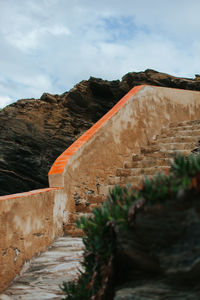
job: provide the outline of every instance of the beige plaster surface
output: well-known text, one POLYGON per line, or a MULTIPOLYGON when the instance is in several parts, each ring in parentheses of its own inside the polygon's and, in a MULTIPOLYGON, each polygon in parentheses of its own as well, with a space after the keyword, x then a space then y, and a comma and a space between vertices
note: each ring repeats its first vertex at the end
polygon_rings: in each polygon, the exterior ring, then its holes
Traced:
POLYGON ((140 147, 148 145, 152 140, 155 135, 159 134, 161 129, 166 126, 171 122, 176 122, 188 120, 200 119, 200 92, 149 86, 142 86, 140 90, 125 103, 117 113, 113 116, 104 122, 103 126, 94 133, 94 135, 73 154, 68 161, 62 174, 53 174, 49 175, 50 187, 60 186, 64 186, 67 196, 67 207, 70 211, 74 211, 74 197, 75 193, 84 199, 85 195, 91 191, 98 193, 98 186, 105 183, 109 175, 115 174, 115 169, 123 166, 123 162, 129 158, 131 153, 140 153, 140 147))
POLYGON ((45 251, 46 247, 50 245, 56 237, 63 234, 63 222, 65 222, 65 212, 63 206, 65 206, 65 194, 63 189, 46 189, 42 190, 30 192, 19 194, 0 197, 0 291, 4 289, 13 278, 18 274, 25 262, 41 251, 45 251))

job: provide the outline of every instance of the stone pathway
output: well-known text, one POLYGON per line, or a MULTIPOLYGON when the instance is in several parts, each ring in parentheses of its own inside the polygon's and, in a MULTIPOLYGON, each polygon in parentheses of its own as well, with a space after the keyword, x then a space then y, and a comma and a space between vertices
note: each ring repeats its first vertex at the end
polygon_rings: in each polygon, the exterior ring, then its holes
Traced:
POLYGON ((77 277, 77 272, 81 267, 80 262, 82 257, 84 245, 81 238, 74 238, 69 236, 65 236, 57 239, 46 252, 41 253, 41 255, 33 259, 25 266, 20 275, 16 277, 12 283, 4 293, 0 295, 0 300, 7 300, 11 299, 16 300, 29 300, 58 299, 62 299, 62 292, 59 287, 65 280, 65 282, 73 280, 77 277))

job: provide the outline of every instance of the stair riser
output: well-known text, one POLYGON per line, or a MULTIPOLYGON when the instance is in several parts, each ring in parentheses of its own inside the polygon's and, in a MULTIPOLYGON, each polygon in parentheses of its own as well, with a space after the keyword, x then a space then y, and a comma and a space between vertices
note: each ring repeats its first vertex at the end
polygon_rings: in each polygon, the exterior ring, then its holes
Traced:
POLYGON ((127 169, 118 169, 116 175, 120 177, 140 176, 143 175, 152 175, 156 173, 157 172, 161 172, 166 170, 169 169, 169 166, 158 166, 154 164, 154 166, 149 167, 145 168, 141 168, 133 169, 135 168, 127 169), (124 172, 125 171, 127 172, 124 172))
POLYGON ((169 151, 169 150, 165 152, 164 151, 160 152, 156 152, 149 154, 148 154, 145 156, 156 158, 174 158, 175 156, 175 154, 179 154, 179 153, 185 156, 190 154, 192 152, 189 150, 185 150, 173 151, 169 151))
POLYGON ((197 145, 197 143, 159 143, 158 146, 154 147, 148 146, 150 147, 142 148, 141 147, 141 151, 144 156, 146 156, 153 153, 157 152, 161 150, 162 151, 175 150, 173 151, 182 150, 190 150, 194 149, 197 145))
POLYGON ((155 152, 160 150, 160 147, 156 144, 155 146, 154 143, 156 142, 153 142, 151 146, 143 147, 141 147, 141 154, 145 156, 145 154, 155 152))
POLYGON ((165 133, 171 130, 178 132, 181 131, 187 131, 200 130, 200 124, 195 124, 197 125, 193 125, 179 126, 175 127, 163 128, 161 131, 161 133, 165 133))
POLYGON ((117 169, 116 174, 116 176, 123 177, 132 176, 136 176, 141 175, 141 168, 135 168, 127 169, 121 168, 123 169, 117 169))
POLYGON ((84 232, 80 229, 75 226, 75 224, 66 224, 68 225, 64 225, 63 229, 64 233, 64 235, 69 235, 73 237, 81 237, 85 236, 84 232))
POLYGON ((90 204, 86 206, 85 204, 81 205, 76 205, 76 212, 87 213, 91 213, 95 207, 96 208, 97 208, 101 206, 103 204, 101 203, 87 203, 90 204))
POLYGON ((200 134, 200 130, 186 131, 188 130, 184 131, 176 131, 172 129, 167 129, 163 132, 161 132, 161 136, 160 134, 159 138, 167 137, 165 138, 170 137, 190 136, 194 137, 192 136, 199 136, 200 134))
POLYGON ((81 205, 76 205, 76 212, 90 212, 90 207, 88 204, 87 206, 83 204, 84 205, 79 204, 81 205))
POLYGON ((83 217, 84 217, 88 218, 93 216, 94 215, 90 212, 85 213, 87 212, 74 212, 76 213, 71 213, 69 221, 69 224, 73 224, 77 221, 75 220, 80 220, 82 216, 83 217))
MULTIPOLYGON (((145 168, 159 166, 168 166, 172 160, 173 159, 163 158, 152 158, 145 157, 147 158, 142 161, 138 162, 126 162, 124 165, 124 170, 126 170, 134 168, 145 168)), ((115 174, 118 176, 121 176, 119 175, 115 174)))
POLYGON ((166 167, 160 168, 156 167, 156 168, 143 169, 142 175, 146 176, 150 176, 155 175, 155 174, 160 172, 164 173, 169 172, 167 171, 171 168, 170 167, 166 167))
MULTIPOLYGON (((100 190, 99 188, 100 194, 102 194, 106 197, 108 196, 110 191, 117 185, 114 184, 112 185, 104 185, 100 186, 100 190)), ((130 183, 123 183, 125 184, 120 184, 120 188, 121 186, 122 188, 128 186, 126 185, 130 183)), ((134 186, 138 186, 138 183, 137 182, 132 185, 134 186)))
POLYGON ((87 202, 94 204, 92 203, 96 204, 94 203, 100 203, 100 204, 104 202, 105 201, 105 197, 102 195, 88 195, 87 198, 87 202))
POLYGON ((142 162, 142 166, 140 167, 145 168, 159 166, 161 167, 164 166, 162 167, 166 166, 166 167, 170 165, 170 161, 173 161, 167 158, 161 158, 159 159, 145 160, 142 162))
POLYGON ((197 125, 199 124, 200 126, 200 120, 192 120, 190 121, 186 121, 175 123, 177 122, 173 122, 169 124, 169 127, 175 127, 186 126, 197 125))
POLYGON ((195 136, 191 137, 192 136, 174 137, 162 138, 162 139, 160 138, 155 141, 158 143, 197 143, 200 139, 200 134, 199 136, 195 136))
POLYGON ((190 151, 196 147, 197 145, 197 143, 159 143, 160 149, 163 150, 167 151, 168 150, 175 150, 173 151, 180 150, 190 150, 190 151))
POLYGON ((111 181, 109 179, 109 184, 116 185, 127 184, 131 183, 129 184, 136 184, 140 183, 141 179, 140 176, 133 176, 119 177, 115 176, 117 177, 113 177, 111 181))

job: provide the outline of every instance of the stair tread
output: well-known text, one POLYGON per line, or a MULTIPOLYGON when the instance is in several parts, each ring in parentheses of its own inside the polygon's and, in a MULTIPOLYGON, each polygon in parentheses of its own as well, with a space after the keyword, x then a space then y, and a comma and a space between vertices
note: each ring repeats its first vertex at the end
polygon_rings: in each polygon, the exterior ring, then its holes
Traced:
POLYGON ((165 135, 169 136, 167 135, 176 136, 176 135, 183 136, 197 136, 195 135, 199 136, 200 134, 200 129, 198 130, 182 130, 178 131, 172 128, 165 128, 167 129, 163 129, 161 132, 160 136, 165 135))
POLYGON ((162 143, 182 143, 180 142, 189 143, 187 142, 192 143, 198 143, 200 139, 200 135, 198 136, 191 136, 193 137, 189 136, 190 137, 186 136, 172 137, 162 137, 164 138, 158 137, 160 138, 155 141, 159 144, 162 143))
POLYGON ((79 205, 76 205, 76 212, 89 213, 95 208, 100 206, 102 203, 103 202, 92 203, 86 202, 88 201, 82 201, 84 202, 80 202, 79 205), (82 204, 84 205, 81 205, 82 204))
POLYGON ((176 122, 173 122, 169 123, 169 127, 173 127, 185 125, 193 125, 200 124, 200 120, 192 120, 188 121, 176 122))
MULTIPOLYGON (((167 167, 170 165, 160 166, 154 165, 156 166, 149 167, 145 167, 131 168, 127 170, 139 170, 148 169, 161 168, 162 169, 167 167)), ((117 170, 122 171, 123 169, 123 171, 127 169, 122 168, 118 168, 117 170)), ((118 177, 121 175, 116 175, 118 177)), ((113 177, 115 177, 114 175, 113 177)))
POLYGON ((96 195, 90 194, 92 195, 87 195, 87 201, 90 203, 103 203, 105 199, 106 198, 102 195, 96 195))

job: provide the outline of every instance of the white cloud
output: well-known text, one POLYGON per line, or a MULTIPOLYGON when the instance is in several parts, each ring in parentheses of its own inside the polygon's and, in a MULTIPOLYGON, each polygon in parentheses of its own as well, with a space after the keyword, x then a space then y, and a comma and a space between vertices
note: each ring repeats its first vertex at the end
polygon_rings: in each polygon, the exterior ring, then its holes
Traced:
POLYGON ((70 35, 70 33, 71 33, 69 29, 64 26, 60 25, 55 25, 54 27, 48 28, 43 28, 43 33, 46 34, 44 33, 49 33, 56 36, 59 35, 70 35))
POLYGON ((127 72, 134 71, 141 71, 147 68, 152 68, 175 75, 193 77, 195 73, 200 73, 200 37, 199 33, 200 23, 199 13, 200 9, 200 0, 170 0, 166 1, 154 0, 103 0, 99 1, 83 0, 76 0, 72 2, 64 0, 42 0, 38 1, 32 0, 0 0, 0 99, 1 103, 15 99, 29 97, 39 97, 45 91, 56 93, 61 93, 68 89, 81 80, 87 79, 90 75, 107 79, 118 79, 127 72))
POLYGON ((69 29, 61 25, 56 25, 52 27, 38 27, 34 28, 29 31, 22 31, 22 30, 7 32, 5 35, 8 42, 9 43, 20 50, 24 51, 33 50, 39 47, 41 43, 43 43, 46 34, 49 34, 54 36, 65 35, 70 35, 70 33, 69 29))
POLYGON ((8 96, 4 95, 6 96, 0 96, 0 109, 6 106, 11 103, 12 99, 8 96))

